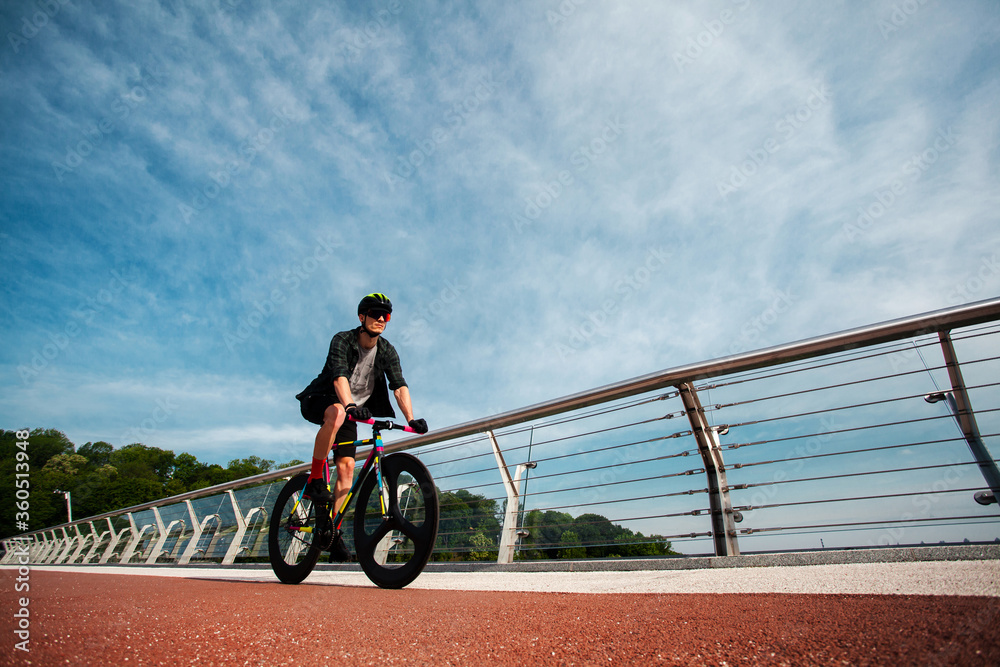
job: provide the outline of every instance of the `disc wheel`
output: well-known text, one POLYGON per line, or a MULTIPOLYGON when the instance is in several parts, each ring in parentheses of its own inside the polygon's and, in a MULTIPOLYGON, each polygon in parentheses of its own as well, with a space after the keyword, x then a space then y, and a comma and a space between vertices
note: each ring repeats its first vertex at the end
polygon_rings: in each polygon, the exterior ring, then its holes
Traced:
POLYGON ((311 573, 324 547, 329 544, 332 532, 329 519, 322 507, 317 518, 317 506, 310 500, 301 495, 308 479, 308 473, 301 473, 288 481, 279 493, 270 517, 268 540, 268 553, 272 568, 279 580, 287 584, 298 584, 311 573))
POLYGON ((438 499, 435 485, 425 466, 413 456, 405 453, 396 453, 382 458, 382 476, 388 504, 388 518, 383 519, 376 474, 370 473, 359 490, 355 508, 354 529, 355 548, 360 565, 371 581, 383 588, 397 589, 408 585, 421 573, 433 550, 438 528, 438 499))

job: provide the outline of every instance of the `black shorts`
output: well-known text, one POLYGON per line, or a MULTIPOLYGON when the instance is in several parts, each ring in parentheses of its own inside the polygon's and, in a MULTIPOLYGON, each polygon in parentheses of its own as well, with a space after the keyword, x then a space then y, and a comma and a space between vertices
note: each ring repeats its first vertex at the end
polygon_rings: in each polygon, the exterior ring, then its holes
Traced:
MULTIPOLYGON (((309 422, 319 425, 323 424, 325 410, 331 405, 340 401, 335 395, 327 394, 317 394, 300 399, 300 408, 302 416, 309 422)), ((346 419, 334 438, 335 447, 334 454, 335 459, 343 457, 349 457, 354 458, 356 454, 356 446, 352 443, 357 440, 357 426, 355 422, 346 419)))

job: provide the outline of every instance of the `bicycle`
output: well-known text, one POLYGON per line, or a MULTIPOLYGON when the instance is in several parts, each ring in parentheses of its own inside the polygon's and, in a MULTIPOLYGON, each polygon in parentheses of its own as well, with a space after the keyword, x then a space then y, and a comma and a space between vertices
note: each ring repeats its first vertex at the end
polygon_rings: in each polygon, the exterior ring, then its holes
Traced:
MULTIPOLYGON (((355 441, 354 445, 373 445, 369 454, 340 507, 334 514, 332 505, 314 503, 303 494, 310 474, 305 472, 290 478, 279 493, 270 517, 268 541, 270 563, 279 580, 287 584, 299 584, 309 576, 321 555, 340 537, 349 506, 357 491, 354 513, 354 546, 361 567, 371 581, 382 588, 399 589, 411 583, 422 571, 430 557, 437 534, 439 513, 437 490, 427 469, 416 457, 402 452, 385 455, 380 431, 393 429, 414 432, 412 428, 389 421, 370 419, 366 421, 352 420, 372 425, 373 438, 355 441)), ((324 480, 329 487, 329 463, 324 466, 324 480)))

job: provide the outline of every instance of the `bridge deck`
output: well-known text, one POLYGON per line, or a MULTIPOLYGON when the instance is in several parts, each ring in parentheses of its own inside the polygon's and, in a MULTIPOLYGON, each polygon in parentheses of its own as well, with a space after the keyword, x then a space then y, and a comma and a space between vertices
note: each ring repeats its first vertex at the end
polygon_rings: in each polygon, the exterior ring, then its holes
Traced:
MULTIPOLYGON (((30 576, 30 654, 13 650, 12 613, 5 613, 1 664, 157 665, 444 664, 781 664, 1000 664, 1000 561, 868 563, 810 566, 604 572, 426 572, 406 590, 388 591, 375 588, 359 571, 320 569, 300 586, 280 585, 266 568, 31 567, 30 576)), ((17 609, 16 568, 0 570, 4 609, 17 609)))

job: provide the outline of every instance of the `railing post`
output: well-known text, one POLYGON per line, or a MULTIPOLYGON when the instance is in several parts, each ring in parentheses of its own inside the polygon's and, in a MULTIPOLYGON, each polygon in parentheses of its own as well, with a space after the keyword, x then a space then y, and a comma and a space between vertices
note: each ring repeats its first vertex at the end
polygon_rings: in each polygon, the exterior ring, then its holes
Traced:
POLYGON ((487 432, 507 495, 507 501, 498 552, 497 564, 512 564, 518 538, 517 525, 520 514, 520 480, 523 473, 528 467, 534 467, 533 463, 518 464, 513 478, 511 475, 493 431, 491 430, 487 432))
POLYGON ((49 539, 49 535, 43 531, 42 536, 42 543, 38 551, 33 560, 36 563, 44 563, 47 555, 53 546, 52 542, 55 538, 54 533, 52 533, 52 540, 49 539))
MULTIPOLYGON (((48 549, 40 560, 40 563, 49 563, 56 557, 64 541, 58 538, 55 528, 51 530, 52 540, 48 549)), ((65 530, 64 532, 64 538, 65 536, 65 530)))
POLYGON ((235 498, 233 491, 228 491, 233 507, 238 526, 237 530, 222 562, 223 565, 229 565, 233 564, 240 551, 244 537, 251 519, 256 512, 263 512, 266 516, 266 508, 260 506, 251 508, 245 516, 243 516, 235 498))
POLYGON ((89 534, 85 536, 82 536, 77 525, 76 529, 80 540, 77 547, 66 562, 69 563, 73 563, 80 555, 87 544, 88 540, 94 538, 94 528, 92 522, 87 522, 91 530, 89 534))
MULTIPOLYGON (((0 565, 5 565, 14 561, 19 552, 15 551, 21 543, 14 538, 2 541, 5 554, 0 560, 0 565)), ((24 552, 30 555, 30 548, 26 543, 24 552)))
POLYGON ((105 564, 110 558, 122 537, 129 528, 125 528, 119 532, 114 529, 111 517, 106 518, 108 524, 110 535, 109 543, 98 562, 101 564, 105 564))
POLYGON ((93 542, 91 547, 81 561, 84 564, 89 563, 90 559, 93 557, 103 540, 104 536, 108 534, 107 532, 99 533, 94 524, 90 522, 93 538, 93 542))
POLYGON ((230 498, 237 524, 237 530, 222 561, 223 566, 233 564, 238 554, 250 520, 255 513, 259 511, 267 513, 265 507, 252 507, 244 517, 238 504, 233 491, 227 491, 230 498))
POLYGON ((130 528, 132 535, 132 539, 124 551, 120 561, 123 564, 127 564, 134 555, 137 547, 148 529, 155 529, 154 524, 144 524, 140 531, 136 526, 133 515, 129 512, 128 516, 130 524, 130 528))
POLYGON ((44 552, 47 545, 47 538, 44 532, 40 533, 36 533, 34 537, 34 541, 32 545, 30 559, 32 563, 40 562, 40 557, 44 552))
POLYGON ((159 531, 159 536, 146 561, 146 565, 153 565, 161 554, 166 552, 163 548, 171 530, 176 524, 180 523, 182 527, 181 533, 178 537, 178 541, 183 534, 183 520, 177 518, 165 527, 158 509, 154 507, 153 509, 158 531, 159 531))
POLYGON ((178 555, 183 540, 186 524, 183 519, 179 519, 172 523, 180 523, 181 528, 176 540, 174 547, 168 556, 176 563, 178 555))
POLYGON ((203 531, 204 527, 198 520, 191 501, 185 500, 192 527, 193 533, 183 553, 178 561, 178 564, 188 564, 195 553, 203 531))
POLYGON ((95 528, 93 541, 89 550, 83 556, 81 560, 82 565, 90 562, 90 560, 98 549, 103 540, 104 537, 108 532, 98 533, 95 528))
POLYGON ((62 529, 64 536, 65 547, 58 553, 53 563, 58 564, 64 563, 77 542, 81 538, 78 526, 74 524, 72 527, 76 532, 76 536, 70 537, 65 527, 62 529))
POLYGON ((57 529, 52 529, 51 533, 53 538, 53 540, 48 550, 45 554, 44 559, 40 562, 45 563, 49 563, 56 557, 62 546, 63 540, 58 537, 57 529))
POLYGON ((153 564, 158 556, 161 546, 166 542, 166 531, 158 507, 153 507, 152 509, 158 533, 158 538, 152 548, 149 556, 146 561, 147 565, 153 564))
POLYGON ((940 331, 939 338, 952 387, 948 401, 954 412, 957 421, 992 495, 984 504, 1000 501, 1000 471, 982 440, 964 381, 949 331, 940 331))
POLYGON ((739 551, 735 522, 721 449, 715 434, 707 423, 702 406, 696 392, 690 383, 684 383, 677 386, 691 425, 692 431, 702 458, 707 476, 715 552, 717 556, 739 556, 739 551))
POLYGON ((40 533, 36 533, 34 543, 31 550, 31 563, 41 563, 41 557, 45 552, 48 546, 48 538, 44 531, 40 533))

